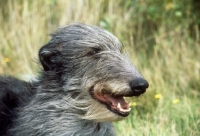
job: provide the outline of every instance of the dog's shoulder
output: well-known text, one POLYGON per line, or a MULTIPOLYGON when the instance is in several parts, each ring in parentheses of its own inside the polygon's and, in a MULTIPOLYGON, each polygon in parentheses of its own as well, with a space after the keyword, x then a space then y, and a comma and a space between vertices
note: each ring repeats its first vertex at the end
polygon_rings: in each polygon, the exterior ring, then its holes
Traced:
POLYGON ((7 76, 0 76, 0 135, 3 135, 11 124, 12 124, 12 120, 16 117, 14 109, 18 107, 23 105, 29 99, 30 99, 33 94, 34 94, 31 85, 32 87, 31 83, 26 82, 13 77, 7 76))

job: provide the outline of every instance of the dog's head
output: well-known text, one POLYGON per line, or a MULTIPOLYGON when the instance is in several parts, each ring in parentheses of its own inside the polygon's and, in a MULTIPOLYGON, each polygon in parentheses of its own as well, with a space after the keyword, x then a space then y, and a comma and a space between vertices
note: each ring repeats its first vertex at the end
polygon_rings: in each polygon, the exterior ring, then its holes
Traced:
POLYGON ((60 84, 65 92, 67 91, 73 94, 72 98, 79 100, 86 104, 86 107, 81 107, 87 109, 82 118, 100 121, 114 121, 122 119, 124 117, 128 116, 130 109, 129 104, 125 101, 124 97, 137 97, 144 93, 148 87, 148 83, 137 70, 133 64, 131 64, 127 57, 121 54, 121 44, 117 38, 105 30, 98 27, 81 24, 75 24, 60 28, 52 36, 52 38, 49 43, 42 47, 39 52, 39 57, 45 73, 55 73, 55 77, 59 79, 60 84))

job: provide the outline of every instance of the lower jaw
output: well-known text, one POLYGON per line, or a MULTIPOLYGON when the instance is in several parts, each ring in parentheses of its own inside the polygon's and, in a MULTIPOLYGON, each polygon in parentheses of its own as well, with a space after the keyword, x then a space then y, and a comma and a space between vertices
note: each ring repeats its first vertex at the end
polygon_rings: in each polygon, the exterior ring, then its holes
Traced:
POLYGON ((105 108, 102 113, 102 111, 99 112, 99 114, 94 116, 95 115, 89 115, 91 114, 87 115, 87 114, 81 118, 84 119, 89 120, 97 122, 114 122, 123 120, 125 117, 126 116, 122 116, 117 113, 114 112, 110 110, 106 107, 105 108))
POLYGON ((115 114, 116 114, 123 117, 127 117, 128 116, 130 112, 121 112, 116 109, 112 109, 110 106, 106 105, 108 109, 109 110, 115 114))

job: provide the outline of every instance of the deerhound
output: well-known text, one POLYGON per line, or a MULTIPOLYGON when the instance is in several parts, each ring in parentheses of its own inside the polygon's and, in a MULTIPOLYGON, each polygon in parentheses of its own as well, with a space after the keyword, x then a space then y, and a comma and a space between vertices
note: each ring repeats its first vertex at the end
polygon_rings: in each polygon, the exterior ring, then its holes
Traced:
POLYGON ((36 81, 28 82, 22 81, 13 77, 5 76, 0 77, 0 134, 7 136, 93 136, 111 136, 116 134, 113 126, 111 122, 120 120, 129 115, 131 109, 129 105, 125 100, 124 97, 137 97, 144 93, 148 87, 148 83, 129 60, 127 56, 121 54, 121 44, 116 37, 104 29, 94 26, 87 25, 79 23, 75 23, 58 29, 55 33, 51 34, 52 37, 50 41, 39 50, 39 58, 41 65, 42 63, 41 71, 36 81))

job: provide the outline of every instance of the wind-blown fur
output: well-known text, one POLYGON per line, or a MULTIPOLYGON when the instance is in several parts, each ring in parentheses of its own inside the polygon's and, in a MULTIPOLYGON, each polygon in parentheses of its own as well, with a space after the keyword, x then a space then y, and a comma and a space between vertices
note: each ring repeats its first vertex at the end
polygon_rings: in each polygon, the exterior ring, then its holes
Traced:
POLYGON ((143 78, 134 66, 130 63, 128 59, 120 53, 121 45, 117 38, 108 32, 98 27, 81 24, 74 24, 57 29, 59 30, 52 34, 52 39, 39 50, 39 58, 43 68, 40 75, 37 80, 29 83, 10 77, 0 77, 0 129, 0 134, 8 136, 68 136, 72 135, 79 136, 111 136, 115 134, 112 124, 110 122, 123 119, 124 117, 110 111, 107 106, 93 97, 92 94, 101 94, 124 95, 122 94, 130 95, 132 88, 129 86, 131 81, 138 78, 143 78))

